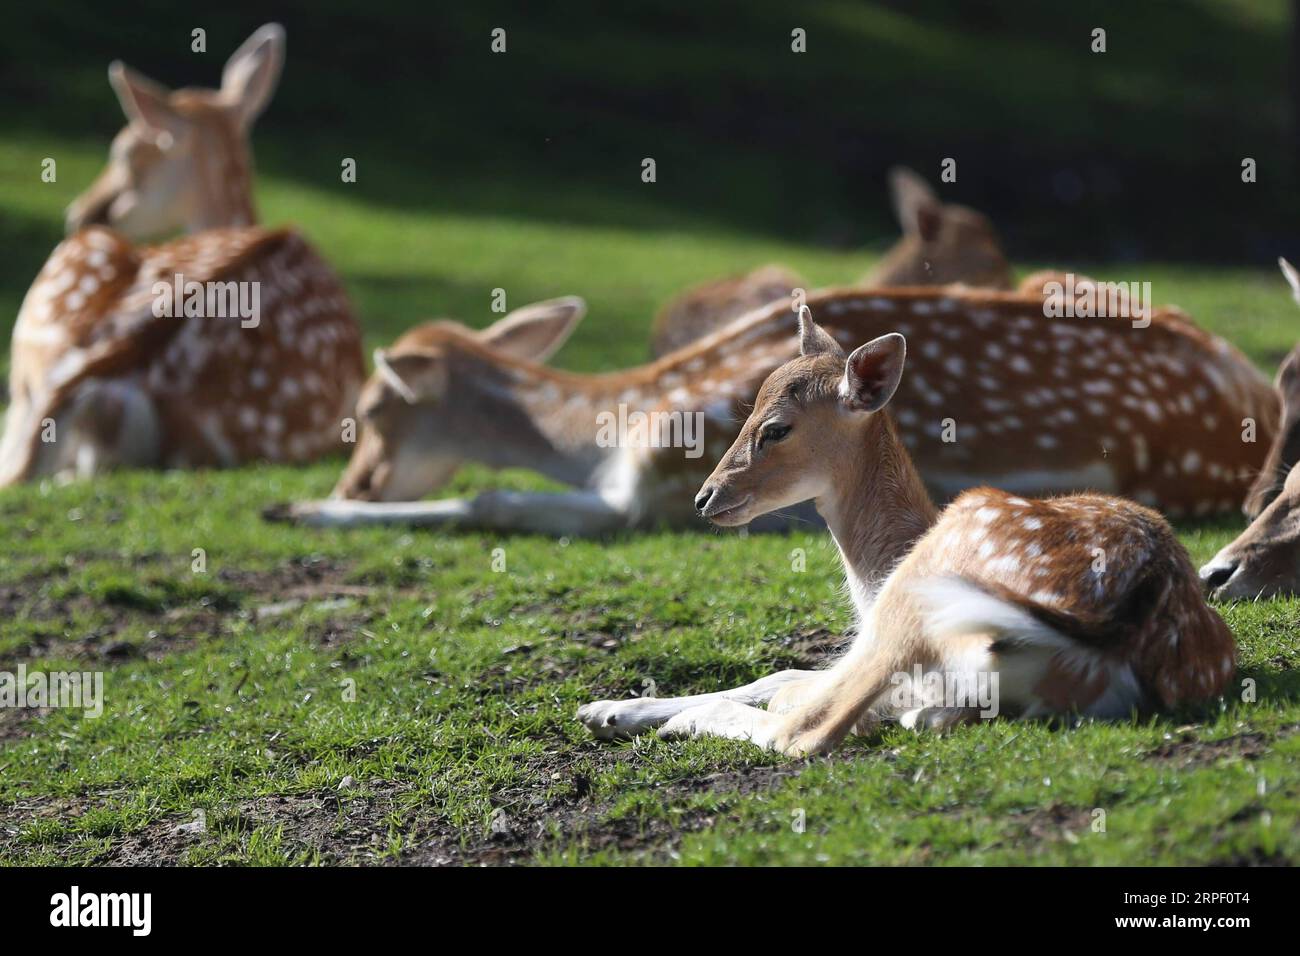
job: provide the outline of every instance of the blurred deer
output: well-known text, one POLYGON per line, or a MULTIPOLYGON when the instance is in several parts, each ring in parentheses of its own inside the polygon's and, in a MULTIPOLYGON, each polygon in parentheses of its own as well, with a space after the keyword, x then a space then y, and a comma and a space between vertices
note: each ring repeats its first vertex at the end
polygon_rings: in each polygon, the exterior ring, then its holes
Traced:
POLYGON ((884 717, 898 717, 905 726, 941 729, 1002 714, 1032 717, 1065 714, 1110 718, 1206 701, 1222 693, 1235 671, 1235 643, 1227 626, 1205 603, 1188 556, 1161 515, 1124 499, 1092 494, 1033 500, 986 488, 966 492, 940 513, 932 502, 891 417, 883 411, 902 380, 906 345, 903 335, 888 333, 846 354, 835 337, 815 324, 805 309, 800 320, 800 355, 768 376, 740 433, 694 500, 700 514, 717 525, 734 526, 813 498, 839 549, 860 629, 849 651, 827 671, 783 671, 732 691, 679 698, 595 702, 580 709, 577 717, 600 737, 632 735, 659 726, 662 737, 717 736, 745 740, 793 757, 832 750, 849 732, 870 733, 884 717))
POLYGON ((668 302, 656 316, 651 333, 651 349, 654 357, 661 357, 686 346, 749 312, 780 300, 788 300, 796 289, 809 287, 802 276, 780 265, 768 264, 745 274, 709 281, 689 288, 668 302))
POLYGON ((896 214, 904 235, 878 264, 858 282, 864 287, 917 286, 960 284, 976 288, 1007 289, 1012 287, 1010 267, 1006 259, 997 230, 985 215, 966 206, 942 202, 926 181, 910 169, 896 166, 889 174, 890 188, 896 214))
MULTIPOLYGON (((1256 599, 1300 593, 1300 469, 1295 467, 1300 460, 1300 346, 1295 347, 1282 363, 1274 381, 1282 403, 1282 421, 1262 468, 1248 495, 1244 510, 1253 519, 1248 528, 1199 570, 1206 589, 1215 599, 1256 599)), ((1300 303, 1300 275, 1284 258, 1278 261, 1296 299, 1300 303)))
POLYGON ((278 84, 285 53, 285 33, 277 23, 262 26, 232 55, 223 69, 221 89, 182 89, 172 92, 115 60, 109 67, 109 81, 129 122, 112 141, 107 166, 94 183, 67 208, 67 230, 70 235, 89 225, 107 225, 138 242, 182 231, 191 232, 222 227, 252 226, 257 220, 252 201, 252 160, 248 137, 253 124, 267 106, 278 84))
POLYGON ((129 122, 113 142, 106 171, 67 211, 68 237, 53 252, 22 302, 13 334, 9 408, 0 447, 0 486, 49 475, 91 475, 117 466, 162 467, 229 466, 252 460, 306 461, 342 447, 364 370, 359 333, 343 288, 333 271, 295 230, 257 228, 252 204, 248 131, 274 92, 284 57, 283 28, 272 24, 259 29, 226 63, 220 90, 167 90, 115 62, 108 75, 129 122), (192 234, 161 245, 137 246, 133 241, 179 230, 192 234), (235 298, 255 304, 256 316, 228 314, 235 298), (174 295, 192 287, 200 295, 174 295))
MULTIPOLYGON (((897 166, 888 173, 891 197, 903 234, 886 256, 857 283, 865 288, 961 284, 978 288, 1011 289, 1011 271, 996 230, 986 216, 965 206, 943 203, 921 176, 907 168, 897 166)), ((808 283, 796 273, 777 265, 768 265, 747 274, 712 281, 693 287, 673 299, 657 314, 652 330, 652 353, 658 358, 701 338, 747 312, 777 300, 788 299, 796 289, 808 289, 808 283)))
MULTIPOLYGON (((539 364, 571 331, 581 311, 561 300, 540 305, 480 333, 446 322, 420 326, 377 355, 375 370, 358 401, 363 433, 331 500, 299 503, 271 514, 320 525, 416 524, 569 535, 599 535, 627 528, 686 527, 698 522, 683 492, 699 485, 734 438, 763 379, 797 354, 792 333, 797 319, 787 303, 776 302, 648 365, 593 376, 557 370, 539 364), (466 461, 531 468, 575 489, 566 493, 489 493, 472 500, 413 501, 438 489, 466 461), (602 423, 648 421, 652 430, 611 435, 602 423)), ((896 331, 913 337, 912 367, 891 410, 930 492, 944 501, 968 488, 988 484, 1021 494, 1046 494, 1091 489, 1126 495, 1173 515, 1205 515, 1238 509, 1267 446, 1241 441, 1241 421, 1255 419, 1260 442, 1270 442, 1277 422, 1277 397, 1267 381, 1240 353, 1175 310, 1155 309, 1146 328, 1112 318, 1046 318, 1042 295, 947 289, 823 290, 807 297, 831 334, 846 345, 896 331)), ((791 518, 771 514, 759 526, 780 527, 791 518)))

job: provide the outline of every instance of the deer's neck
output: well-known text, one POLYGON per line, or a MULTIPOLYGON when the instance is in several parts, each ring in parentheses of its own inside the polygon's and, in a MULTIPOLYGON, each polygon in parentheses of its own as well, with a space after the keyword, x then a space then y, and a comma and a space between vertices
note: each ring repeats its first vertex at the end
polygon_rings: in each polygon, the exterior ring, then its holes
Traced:
POLYGON ((791 357, 783 328, 757 313, 747 327, 731 326, 734 335, 720 344, 761 350, 759 356, 746 356, 744 372, 722 371, 736 355, 704 343, 648 365, 595 375, 575 374, 528 363, 504 362, 476 349, 465 349, 461 387, 491 415, 502 416, 513 424, 504 434, 520 437, 519 441, 498 442, 479 459, 498 466, 522 465, 572 485, 623 484, 629 476, 621 466, 628 463, 635 469, 638 449, 658 446, 667 430, 669 440, 703 448, 702 418, 712 415, 729 422, 735 398, 747 392, 751 397, 768 373, 791 357))
POLYGON ((937 519, 938 510, 930 498, 890 416, 877 413, 865 422, 863 439, 852 446, 830 492, 815 502, 840 550, 856 609, 863 614, 885 579, 937 519))
POLYGON ((464 368, 458 390, 463 389, 476 409, 461 440, 469 444, 473 457, 493 467, 527 467, 557 481, 576 486, 592 485, 604 465, 620 451, 618 446, 600 442, 602 414, 612 402, 605 389, 594 387, 581 376, 558 372, 539 366, 499 365, 471 360, 464 368), (472 431, 483 432, 483 425, 474 423, 492 422, 491 440, 480 440, 472 431))
POLYGON ((199 186, 188 224, 189 232, 195 232, 209 229, 250 226, 256 224, 257 218, 252 199, 252 175, 250 150, 237 130, 222 128, 214 131, 217 141, 210 150, 199 149, 197 156, 199 166, 197 178, 199 186))

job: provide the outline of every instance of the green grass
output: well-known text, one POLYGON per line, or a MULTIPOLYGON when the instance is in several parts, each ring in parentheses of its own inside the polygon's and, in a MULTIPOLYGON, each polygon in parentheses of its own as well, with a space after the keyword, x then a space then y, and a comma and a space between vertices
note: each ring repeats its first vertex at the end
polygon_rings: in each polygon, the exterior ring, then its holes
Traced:
MULTIPOLYGON (((727 741, 595 743, 572 718, 580 703, 655 689, 662 695, 721 689, 806 660, 808 646, 849 626, 837 558, 825 535, 644 534, 597 542, 383 530, 315 531, 262 523, 264 504, 327 493, 342 463, 299 469, 253 467, 225 473, 127 474, 61 488, 46 484, 0 492, 0 666, 104 671, 105 717, 0 710, 0 863, 184 862, 269 864, 355 862, 1009 863, 1120 864, 1300 862, 1299 601, 1224 606, 1256 697, 1142 722, 1074 726, 995 722, 936 738, 891 729, 832 758, 791 763, 727 741), (203 832, 175 831, 202 810, 203 832), (806 571, 792 571, 793 549, 806 549, 806 571)), ((847 281, 864 272, 888 237, 886 202, 873 181, 848 217, 871 237, 864 251, 829 250, 803 221, 784 239, 771 167, 749 157, 713 155, 717 173, 738 162, 734 188, 589 184, 541 170, 544 190, 513 170, 501 183, 432 147, 424 163, 376 149, 356 186, 343 186, 325 161, 348 144, 313 150, 259 131, 259 206, 266 222, 298 222, 345 277, 372 347, 434 314, 486 324, 492 288, 505 287, 511 305, 573 292, 588 298, 590 314, 554 363, 570 369, 606 369, 643 360, 653 309, 685 284, 768 261, 786 262, 819 283, 847 281), (750 195, 770 226, 752 229, 738 209, 750 195), (732 197, 716 207, 694 201, 710 191, 732 197)), ((0 331, 6 335, 27 284, 58 237, 60 209, 99 169, 106 143, 26 104, 0 142, 0 331), (38 183, 43 156, 58 157, 59 182, 38 183)), ((1069 267, 1105 278, 1152 282, 1155 299, 1179 304, 1271 371, 1297 338, 1300 316, 1272 268, 1209 267, 1176 262, 1050 261, 1021 252, 1019 267, 1069 267)), ((902 63, 914 46, 936 46, 936 61, 989 56, 888 10, 855 21, 847 5, 827 5, 823 22, 858 26, 902 63)), ((1169 109, 1171 68, 1156 50, 1154 64, 1115 80, 1115 96, 1169 109)), ((1007 111, 1018 123, 1055 107, 1074 72, 1023 90, 1007 111)), ((534 475, 466 469, 447 493, 540 485, 534 475)), ((1240 529, 1231 521, 1179 529, 1199 563, 1240 529)), ((706 41, 675 71, 650 71, 657 82, 697 90, 706 41)), ((646 82, 643 63, 609 57, 610 82, 646 82)), ((87 72, 65 87, 102 110, 111 102, 87 72)), ((882 101, 883 121, 920 136, 894 101, 882 101)), ((1276 28, 1276 4, 1241 29, 1276 28)), ((993 77, 979 94, 999 103, 1011 94, 993 77)), ((822 193, 810 208, 843 207, 843 196, 822 193)), ((961 127, 972 114, 954 108, 946 121, 961 127)), ((1232 107, 1244 124, 1266 121, 1232 107)))
MULTIPOLYGON (((650 680, 661 694, 720 689, 801 660, 791 636, 847 626, 836 556, 823 535, 727 537, 665 533, 598 542, 362 530, 314 532, 260 523, 259 505, 327 487, 334 468, 259 469, 222 473, 117 476, 95 484, 10 492, 0 498, 0 518, 12 530, 0 574, 6 619, 0 659, 48 669, 105 670, 106 712, 98 721, 58 709, 39 716, 6 713, 0 729, 0 860, 31 863, 171 859, 189 862, 524 860, 587 862, 650 858, 702 862, 1162 863, 1295 861, 1297 852, 1298 601, 1225 607, 1243 650, 1242 675, 1257 682, 1257 699, 1149 721, 1064 728, 1008 722, 968 728, 943 738, 893 730, 831 759, 793 765, 729 742, 594 744, 571 717, 583 701, 641 691, 650 680), (208 815, 206 834, 170 833, 200 809, 208 815), (807 571, 791 571, 790 551, 805 548, 807 571), (191 571, 194 548, 206 549, 206 573, 191 571), (505 816, 507 834, 491 837, 494 810, 505 816), (302 605, 257 614, 298 594, 302 605), (494 548, 504 548, 505 571, 492 571, 494 548), (1105 811, 1105 833, 1092 832, 1097 809, 1105 811), (807 832, 790 829, 802 809, 807 832)), ((1224 524, 1187 533, 1195 558, 1204 559, 1233 532, 1224 524)), ((531 483, 525 474, 465 477, 462 488, 531 483)))

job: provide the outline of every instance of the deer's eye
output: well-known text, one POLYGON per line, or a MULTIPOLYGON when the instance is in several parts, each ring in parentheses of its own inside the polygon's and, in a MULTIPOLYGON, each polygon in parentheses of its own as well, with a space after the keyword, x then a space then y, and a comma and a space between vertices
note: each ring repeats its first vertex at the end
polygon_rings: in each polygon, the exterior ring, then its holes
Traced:
POLYGON ((788 436, 791 431, 791 426, 778 423, 770 423, 762 427, 759 436, 758 445, 760 448, 767 444, 779 442, 788 436))

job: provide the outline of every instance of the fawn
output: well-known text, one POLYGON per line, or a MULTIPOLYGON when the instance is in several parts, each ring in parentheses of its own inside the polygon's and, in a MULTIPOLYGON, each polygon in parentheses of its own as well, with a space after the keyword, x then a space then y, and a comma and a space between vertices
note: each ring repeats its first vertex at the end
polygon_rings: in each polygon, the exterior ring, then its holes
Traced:
POLYGON ((982 716, 966 695, 934 694, 937 686, 969 688, 996 674, 997 710, 1026 717, 1073 713, 1106 719, 1203 700, 1220 694, 1235 671, 1235 645, 1229 629, 1204 600, 1188 556, 1161 515, 1130 501, 1091 493, 1035 501, 988 488, 967 491, 940 513, 929 498, 891 416, 885 410, 903 375, 905 337, 887 333, 846 354, 834 337, 814 323, 806 308, 800 315, 799 356, 768 376, 739 435, 694 499, 699 513, 719 526, 741 525, 760 515, 813 498, 839 549, 860 628, 845 656, 823 672, 784 671, 731 691, 680 698, 597 702, 581 707, 577 717, 600 737, 634 734, 658 725, 663 737, 712 735, 748 740, 791 756, 829 751, 850 731, 868 732, 885 716, 898 716, 906 726, 944 728, 982 716), (915 680, 921 674, 942 674, 943 681, 915 680))
MULTIPOLYGON (((975 288, 1011 289, 1011 272, 995 227, 984 215, 966 206, 943 203, 921 176, 906 167, 895 167, 889 171, 890 194, 903 235, 879 263, 856 283, 863 288, 960 284, 975 288)), ((728 277, 694 286, 670 300, 657 314, 651 332, 652 354, 658 358, 693 342, 746 313, 778 300, 788 300, 795 290, 810 287, 799 274, 778 265, 767 265, 744 275, 728 277)))
POLYGON ((339 449, 365 372, 357 327, 343 288, 332 270, 295 230, 255 227, 247 133, 274 91, 284 54, 284 30, 270 24, 256 32, 226 63, 221 89, 168 91, 115 62, 108 73, 129 122, 113 142, 108 166, 93 186, 70 205, 66 224, 72 234, 55 249, 22 302, 13 334, 10 403, 0 447, 0 487, 48 475, 91 475, 117 466, 162 467, 230 466, 256 459, 302 462, 339 449), (136 246, 131 240, 181 229, 192 233, 160 246, 136 246), (245 311, 231 315, 237 300, 245 311))
MULTIPOLYGON (((580 313, 560 302, 477 333, 448 322, 419 326, 383 353, 359 403, 363 434, 331 500, 299 503, 271 513, 321 525, 398 524, 447 525, 563 535, 599 535, 622 529, 698 525, 685 491, 697 487, 735 435, 764 377, 796 355, 794 312, 777 302, 649 365, 596 375, 573 374, 537 364, 570 332, 580 313), (575 488, 567 493, 492 493, 470 501, 412 501, 440 487, 463 461, 532 468, 575 488), (672 434, 602 441, 600 422, 623 409, 674 427, 699 416, 704 440, 688 448, 672 434), (525 345, 506 349, 516 335, 525 345)), ((1145 329, 1113 318, 1045 318, 1043 295, 949 289, 825 290, 807 300, 846 346, 894 330, 922 337, 895 405, 898 429, 932 495, 943 499, 985 483, 1026 495, 1089 489, 1124 494, 1176 516, 1237 510, 1277 425, 1277 396, 1265 378, 1229 344, 1204 332, 1177 310, 1156 310, 1145 329), (1260 444, 1241 442, 1241 421, 1255 419, 1260 444)), ((793 517, 768 514, 755 527, 784 527, 793 517)))
MULTIPOLYGON (((1300 593, 1300 470, 1294 466, 1300 461, 1300 345, 1284 359, 1274 381, 1282 402, 1282 423, 1259 475, 1246 500, 1244 511, 1253 519, 1248 528, 1199 570, 1206 589, 1214 598, 1248 600, 1300 593)), ((1300 303, 1300 275, 1284 258, 1278 261, 1296 299, 1300 303)))

